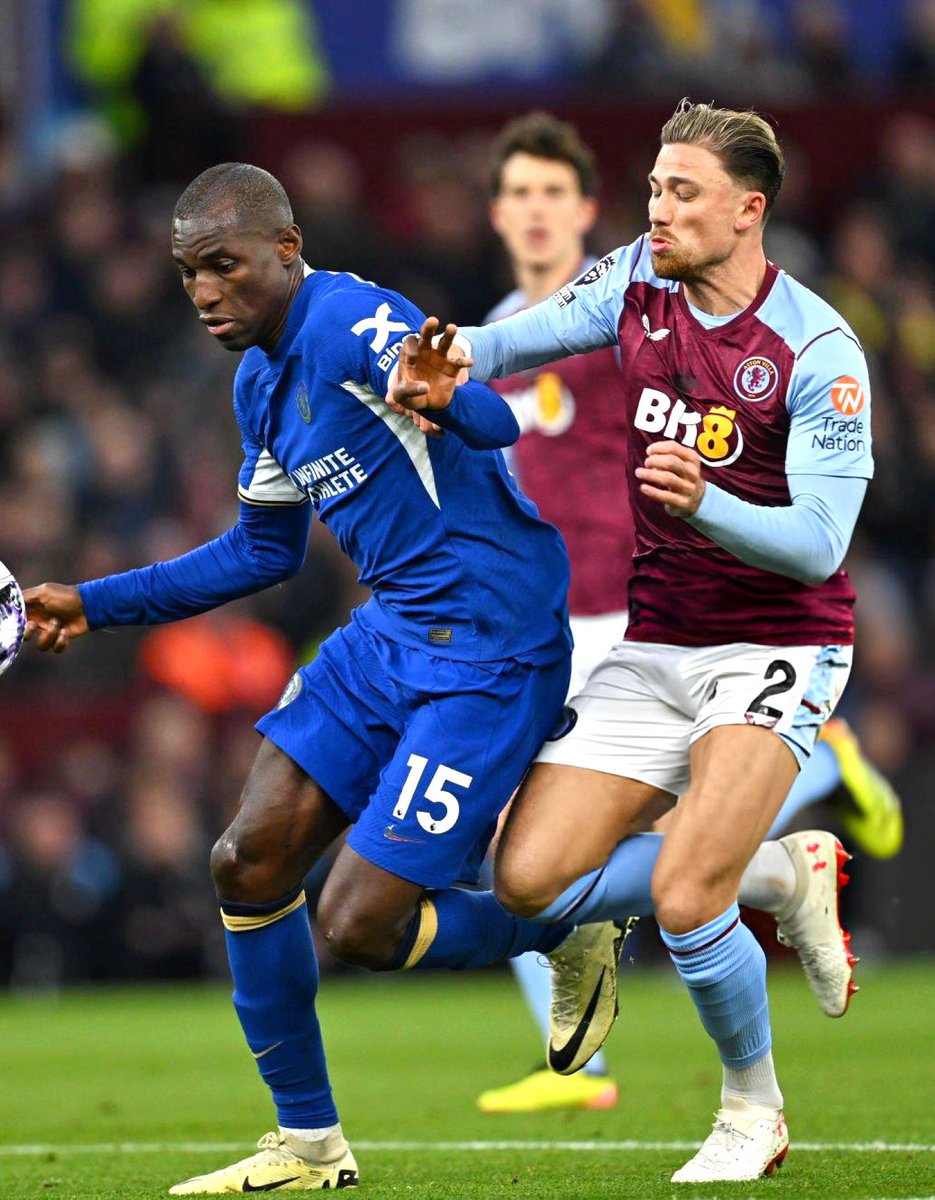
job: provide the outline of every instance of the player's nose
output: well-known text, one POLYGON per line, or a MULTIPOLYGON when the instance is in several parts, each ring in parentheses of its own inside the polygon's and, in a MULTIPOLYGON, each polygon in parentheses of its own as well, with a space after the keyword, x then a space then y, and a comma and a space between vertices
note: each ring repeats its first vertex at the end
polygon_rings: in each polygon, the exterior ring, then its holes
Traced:
POLYGON ((221 293, 216 284, 209 279, 202 276, 197 276, 192 293, 192 299, 199 312, 206 312, 217 306, 221 299, 221 293))

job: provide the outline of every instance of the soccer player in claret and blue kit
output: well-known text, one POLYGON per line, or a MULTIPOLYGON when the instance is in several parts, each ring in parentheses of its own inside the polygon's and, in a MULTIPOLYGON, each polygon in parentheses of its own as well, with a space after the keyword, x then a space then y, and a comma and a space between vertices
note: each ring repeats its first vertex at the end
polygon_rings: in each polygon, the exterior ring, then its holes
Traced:
MULTIPOLYGON (((622 402, 619 346, 575 356, 490 381, 512 408, 520 427, 520 438, 505 454, 521 488, 564 536, 570 562, 569 614, 574 643, 570 697, 582 691, 590 674, 625 632, 634 539, 627 466, 628 415, 622 402)), ((577 278, 586 287, 590 269, 601 269, 585 250, 585 238, 598 215, 598 179, 594 155, 574 126, 540 110, 509 121, 493 142, 490 170, 490 219, 508 254, 517 286, 489 314, 485 323, 501 320, 544 300, 577 278)), ((843 721, 833 718, 823 725, 820 737, 767 835, 778 838, 804 808, 829 797, 852 845, 872 857, 889 858, 898 852, 902 838, 901 803, 889 784, 863 756, 857 739, 843 721)), ((601 1050, 575 1075, 561 1075, 540 1064, 518 1081, 482 1092, 476 1103, 483 1112, 502 1113, 561 1108, 608 1108, 617 1101, 617 1087, 601 1050)), ((546 1043, 550 1026, 550 979, 543 956, 530 953, 509 960, 546 1043)), ((790 899, 781 889, 770 890, 776 849, 767 843, 745 873, 739 898, 780 914, 790 899)), ((814 841, 813 831, 805 829, 781 839, 789 855, 798 856, 797 843, 814 841)), ((767 383, 766 368, 754 363, 750 369, 751 385, 767 383)), ((663 830, 671 817, 668 813, 655 828, 663 830)))
MULTIPOLYGON (((496 892, 510 910, 537 920, 596 920, 654 911, 665 943, 724 1065, 721 1099, 713 1130, 694 1157, 673 1174, 674 1183, 742 1181, 770 1174, 786 1157, 788 1137, 772 1055, 764 954, 738 915, 741 878, 752 859, 772 850, 773 886, 785 889, 789 900, 777 913, 779 937, 795 946, 824 1011, 839 1016, 847 1008, 854 960, 837 915, 838 872, 846 853, 828 833, 795 843, 795 853, 763 840, 845 685, 852 659, 854 594, 842 563, 871 473, 869 382, 862 348, 838 313, 766 259, 762 230, 782 181, 785 163, 773 129, 759 115, 684 101, 661 130, 661 147, 650 175, 649 233, 608 255, 543 303, 496 323, 463 331, 462 352, 433 347, 434 320, 404 346, 390 403, 424 419, 442 414, 452 387, 446 369, 468 366, 479 380, 508 375, 563 357, 619 345, 636 543, 626 636, 591 674, 560 737, 546 743, 511 809, 497 855, 496 892), (625 836, 672 809, 666 835, 625 836)), ((566 1054, 551 1047, 552 1067, 567 1070, 566 1054)), ((592 997, 583 986, 575 1004, 584 1013, 592 997)))
MULTIPOLYGON (((319 901, 318 918, 329 945, 342 959, 376 969, 479 966, 531 950, 551 955, 558 976, 613 977, 619 934, 612 922, 541 924, 512 916, 488 893, 451 886, 475 880, 498 815, 561 714, 569 677, 568 560, 560 537, 517 489, 499 451, 519 434, 508 405, 484 384, 466 382, 436 419, 446 436, 429 437, 383 400, 404 337, 421 326, 425 317, 401 296, 348 274, 313 270, 301 259, 302 240, 285 193, 275 177, 249 164, 222 164, 203 172, 181 195, 172 220, 172 251, 182 282, 207 333, 230 351, 243 351, 232 398, 243 444, 239 521, 226 533, 179 558, 74 586, 47 583, 27 591, 27 635, 40 650, 63 652, 74 638, 103 627, 176 621, 288 579, 303 565, 313 510, 356 564, 373 595, 288 684, 276 708, 257 723, 263 738, 237 814, 210 858, 235 986, 234 1002, 247 1042, 276 1105, 279 1129, 263 1138, 256 1155, 171 1187, 172 1195, 356 1187, 358 1171, 333 1102, 315 1007, 318 976, 302 883, 312 864, 350 826, 319 901)), ((615 986, 602 988, 597 1024, 607 1030, 615 1014, 615 986)))

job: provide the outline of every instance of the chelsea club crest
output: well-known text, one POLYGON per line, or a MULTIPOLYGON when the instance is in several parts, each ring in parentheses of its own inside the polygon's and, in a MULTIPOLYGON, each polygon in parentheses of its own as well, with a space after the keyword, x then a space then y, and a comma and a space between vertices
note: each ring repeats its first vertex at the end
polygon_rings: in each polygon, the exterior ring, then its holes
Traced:
POLYGON ((308 393, 304 382, 300 381, 297 388, 295 398, 297 407, 300 415, 305 423, 310 423, 311 419, 311 412, 308 393))

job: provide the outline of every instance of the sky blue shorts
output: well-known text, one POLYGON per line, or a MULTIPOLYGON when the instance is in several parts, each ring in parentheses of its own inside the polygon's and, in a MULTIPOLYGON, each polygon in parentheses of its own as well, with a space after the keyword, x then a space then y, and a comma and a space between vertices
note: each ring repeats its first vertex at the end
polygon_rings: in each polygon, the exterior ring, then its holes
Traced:
POLYGON ((536 666, 511 660, 483 664, 452 661, 394 642, 375 630, 358 609, 350 623, 325 640, 315 661, 294 674, 276 707, 256 724, 259 731, 292 759, 330 796, 354 825, 347 842, 366 860, 413 883, 442 889, 456 882, 474 883, 498 817, 542 743, 560 719, 570 673, 570 658, 536 666))

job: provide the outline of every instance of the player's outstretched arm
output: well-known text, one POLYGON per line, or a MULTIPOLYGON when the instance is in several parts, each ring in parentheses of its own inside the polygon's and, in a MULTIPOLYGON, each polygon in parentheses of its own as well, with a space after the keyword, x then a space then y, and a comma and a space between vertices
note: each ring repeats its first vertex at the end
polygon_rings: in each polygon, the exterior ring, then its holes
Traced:
POLYGON ((304 562, 310 523, 310 507, 307 503, 296 505, 266 505, 241 502, 239 522, 225 533, 178 558, 80 584, 80 594, 88 627, 93 630, 107 626, 154 625, 193 616, 284 581, 296 573, 304 562))
POLYGON ((440 336, 436 336, 438 321, 429 317, 422 325, 419 337, 410 334, 404 340, 395 372, 388 380, 387 404, 395 412, 408 416, 423 433, 437 436, 446 430, 453 433, 470 448, 480 450, 497 449, 512 445, 519 437, 519 427, 509 405, 491 389, 470 379, 468 372, 472 359, 464 355, 454 341, 458 328, 450 323, 440 336))
POLYGON ((62 653, 73 639, 90 632, 78 587, 54 583, 45 583, 24 592, 27 616, 24 638, 33 642, 38 650, 62 653))
POLYGON ((456 387, 467 380, 467 372, 474 360, 465 356, 455 342, 457 326, 450 323, 435 341, 439 325, 438 318, 430 317, 423 323, 418 338, 411 333, 404 339, 395 380, 387 396, 387 403, 398 413, 431 411, 446 409, 451 402, 456 387))

